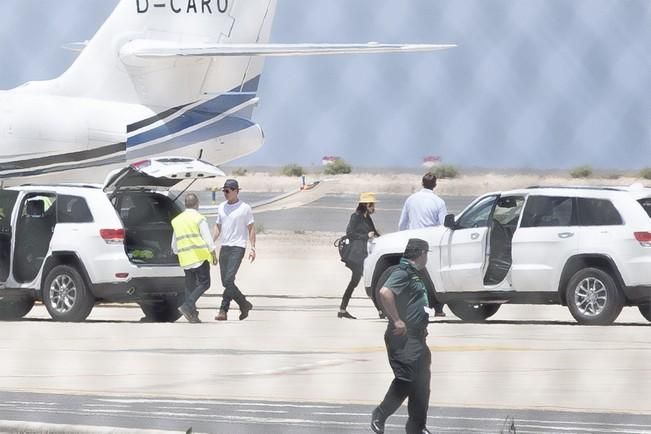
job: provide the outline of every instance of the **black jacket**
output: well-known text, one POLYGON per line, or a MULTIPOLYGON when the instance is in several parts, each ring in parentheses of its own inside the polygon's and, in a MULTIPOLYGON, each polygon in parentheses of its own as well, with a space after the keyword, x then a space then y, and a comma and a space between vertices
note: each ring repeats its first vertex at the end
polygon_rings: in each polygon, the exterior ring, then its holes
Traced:
POLYGON ((351 243, 350 251, 347 257, 346 263, 361 265, 368 254, 367 251, 367 243, 369 239, 368 233, 373 231, 377 237, 379 235, 369 214, 366 216, 361 212, 357 211, 351 215, 349 223, 346 230, 346 236, 350 239, 351 243))

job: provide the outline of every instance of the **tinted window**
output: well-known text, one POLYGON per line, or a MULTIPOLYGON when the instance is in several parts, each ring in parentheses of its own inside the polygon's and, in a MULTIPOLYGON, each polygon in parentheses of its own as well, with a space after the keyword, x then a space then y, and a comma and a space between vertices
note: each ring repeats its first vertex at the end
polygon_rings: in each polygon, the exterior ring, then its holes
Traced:
POLYGON ((57 221, 60 223, 84 223, 93 222, 93 217, 84 198, 75 196, 59 195, 57 201, 58 205, 57 212, 57 221))
POLYGON ((575 220, 573 217, 574 213, 573 198, 564 197, 530 196, 524 209, 521 227, 543 227, 566 226, 573 225, 575 220))
POLYGON ((580 211, 581 221, 581 225, 588 226, 617 225, 623 224, 623 220, 611 201, 603 199, 583 198, 579 198, 578 203, 580 211))
POLYGON ((457 229, 463 229, 477 227, 488 227, 488 220, 497 196, 489 196, 482 199, 465 212, 457 221, 456 224, 457 229))
POLYGON ((650 218, 651 216, 651 198, 644 198, 637 201, 640 203, 640 204, 644 209, 649 216, 650 218))

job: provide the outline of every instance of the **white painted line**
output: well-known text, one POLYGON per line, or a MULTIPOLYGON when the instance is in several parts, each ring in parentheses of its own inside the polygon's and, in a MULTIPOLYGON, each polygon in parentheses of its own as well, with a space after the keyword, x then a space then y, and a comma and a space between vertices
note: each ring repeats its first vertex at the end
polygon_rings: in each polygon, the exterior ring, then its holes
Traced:
POLYGON ((252 409, 248 410, 246 409, 242 409, 240 410, 236 410, 237 412, 252 413, 267 413, 284 414, 288 414, 288 411, 278 410, 268 410, 252 409))
POLYGON ((271 407, 304 408, 314 408, 333 409, 344 408, 340 405, 322 405, 300 404, 269 403, 255 402, 233 402, 213 400, 184 400, 162 399, 133 399, 103 398, 97 400, 102 401, 124 403, 145 403, 149 404, 154 403, 164 403, 173 404, 177 403, 190 404, 200 404, 232 406, 252 406, 271 407))
POLYGON ((95 433, 127 434, 131 433, 136 434, 168 434, 176 431, 150 430, 135 429, 131 428, 127 429, 113 427, 101 426, 54 424, 31 422, 0 420, 0 431, 5 432, 30 432, 36 433, 41 432, 52 434, 59 433, 95 433))

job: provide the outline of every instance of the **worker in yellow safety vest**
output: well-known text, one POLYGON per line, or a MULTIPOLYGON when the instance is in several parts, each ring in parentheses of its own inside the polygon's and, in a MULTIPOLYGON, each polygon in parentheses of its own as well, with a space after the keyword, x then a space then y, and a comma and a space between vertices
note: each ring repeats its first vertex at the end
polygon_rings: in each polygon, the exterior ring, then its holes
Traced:
POLYGON ((190 323, 200 323, 196 303, 202 294, 209 289, 211 284, 210 277, 210 262, 217 266, 217 259, 214 241, 206 218, 198 212, 199 200, 195 194, 189 192, 185 197, 185 211, 172 220, 173 234, 171 245, 174 253, 178 255, 179 262, 185 273, 185 302, 178 309, 190 323))

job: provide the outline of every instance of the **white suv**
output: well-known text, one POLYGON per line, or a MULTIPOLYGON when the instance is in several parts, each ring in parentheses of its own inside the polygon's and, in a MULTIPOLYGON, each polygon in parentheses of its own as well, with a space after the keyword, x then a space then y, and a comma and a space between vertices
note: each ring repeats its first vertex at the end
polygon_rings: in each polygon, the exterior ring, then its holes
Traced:
POLYGON ((97 302, 138 302, 150 321, 175 321, 180 315, 177 309, 184 297, 184 274, 171 250, 172 227, 171 220, 182 211, 167 190, 183 180, 223 176, 223 172, 217 167, 202 161, 185 158, 157 158, 136 163, 110 174, 104 185, 59 184, 27 185, 0 190, 0 319, 17 319, 27 314, 36 300, 42 300, 52 318, 63 321, 83 321, 97 302))
POLYGON ((525 189, 487 194, 476 199, 457 218, 448 214, 444 226, 394 233, 383 236, 370 245, 370 253, 364 268, 366 291, 373 299, 399 260, 408 239, 415 237, 424 239, 430 243, 429 261, 423 277, 433 298, 448 305, 455 315, 465 321, 482 321, 494 314, 503 303, 566 305, 575 319, 581 324, 611 324, 625 305, 636 305, 646 319, 651 321, 651 189, 635 185, 627 188, 603 187, 533 187, 525 189))

